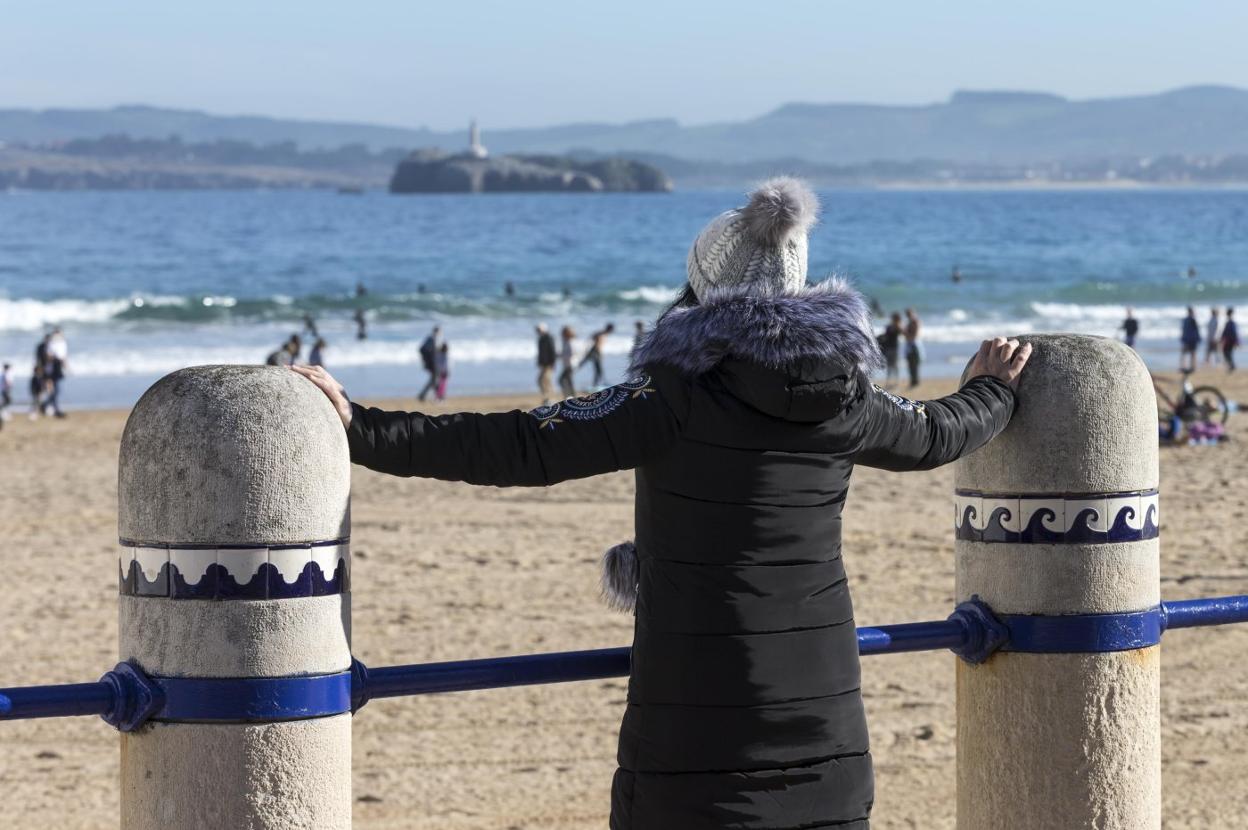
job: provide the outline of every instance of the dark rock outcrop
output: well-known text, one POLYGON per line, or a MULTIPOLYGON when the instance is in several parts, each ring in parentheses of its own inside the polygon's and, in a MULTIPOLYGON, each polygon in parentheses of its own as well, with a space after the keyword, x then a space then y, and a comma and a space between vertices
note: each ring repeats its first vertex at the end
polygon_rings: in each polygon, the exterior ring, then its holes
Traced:
POLYGON ((446 155, 434 150, 418 150, 398 164, 390 183, 390 191, 395 193, 565 192, 639 191, 664 192, 672 190, 671 180, 659 169, 645 163, 616 158, 584 162, 559 156, 507 156, 480 158, 469 155, 446 155))

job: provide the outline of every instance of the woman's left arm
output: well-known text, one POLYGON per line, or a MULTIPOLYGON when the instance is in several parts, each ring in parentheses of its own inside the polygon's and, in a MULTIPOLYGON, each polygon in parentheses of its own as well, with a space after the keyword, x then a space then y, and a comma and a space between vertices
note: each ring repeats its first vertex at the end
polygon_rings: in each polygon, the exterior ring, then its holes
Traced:
POLYGON ((680 430, 679 401, 684 386, 675 380, 660 384, 646 374, 607 389, 526 412, 520 411, 487 414, 467 413, 434 416, 413 412, 384 411, 350 403, 349 417, 344 413, 352 461, 374 470, 398 476, 417 476, 496 486, 540 486, 638 466, 648 458, 665 451, 676 439, 680 430))

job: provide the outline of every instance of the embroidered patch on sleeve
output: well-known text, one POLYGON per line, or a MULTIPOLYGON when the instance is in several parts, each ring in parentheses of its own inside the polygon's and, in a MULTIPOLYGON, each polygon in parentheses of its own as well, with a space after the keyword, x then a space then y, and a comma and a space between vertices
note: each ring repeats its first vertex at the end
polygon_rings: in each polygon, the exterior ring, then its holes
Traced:
POLYGON ((927 417, 926 407, 924 403, 903 397, 890 392, 878 386, 873 384, 874 390, 899 408, 905 411, 913 411, 921 417, 927 417))
POLYGON ((583 396, 541 406, 531 411, 531 415, 538 419, 540 429, 552 429, 558 424, 567 421, 587 421, 605 417, 628 401, 645 397, 654 392, 649 375, 641 374, 614 386, 583 396))

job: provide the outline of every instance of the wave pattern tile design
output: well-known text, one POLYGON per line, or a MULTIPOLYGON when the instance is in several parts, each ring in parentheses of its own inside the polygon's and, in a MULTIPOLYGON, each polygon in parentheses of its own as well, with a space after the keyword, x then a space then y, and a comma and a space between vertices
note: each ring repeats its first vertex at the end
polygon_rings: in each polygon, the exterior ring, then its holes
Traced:
POLYGON ((124 541, 119 564, 119 592, 124 595, 157 598, 200 600, 235 600, 282 599, 340 594, 350 591, 350 561, 348 540, 310 543, 306 545, 205 547, 201 546, 161 546, 129 545, 124 541))
POLYGON ((954 498, 954 525, 956 539, 990 543, 1093 544, 1140 541, 1158 538, 1159 532, 1159 502, 1157 489, 1101 494, 1046 495, 1042 494, 993 494, 967 490, 956 490, 954 498))

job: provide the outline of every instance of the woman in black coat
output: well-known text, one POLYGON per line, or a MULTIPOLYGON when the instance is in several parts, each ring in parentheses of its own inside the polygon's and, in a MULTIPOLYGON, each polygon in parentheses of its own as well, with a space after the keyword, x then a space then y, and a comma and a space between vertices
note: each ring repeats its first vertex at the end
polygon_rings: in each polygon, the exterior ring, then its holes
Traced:
POLYGON ((688 260, 689 285, 678 305, 661 318, 634 353, 630 379, 597 393, 525 412, 431 416, 355 406, 323 370, 297 367, 328 393, 347 425, 352 461, 382 472, 500 486, 541 486, 622 469, 636 469, 635 543, 613 547, 605 560, 604 585, 615 604, 636 608, 631 674, 612 791, 612 830, 658 830, 868 828, 873 786, 854 621, 840 545, 841 515, 855 464, 898 470, 931 469, 973 451, 1006 427, 1015 404, 1012 386, 1030 351, 1002 338, 983 343, 959 392, 936 401, 914 402, 873 387, 867 373, 881 364, 866 305, 860 296, 838 280, 805 287, 806 231, 814 221, 815 197, 799 182, 782 178, 763 185, 745 208, 721 215, 697 238, 688 260))

